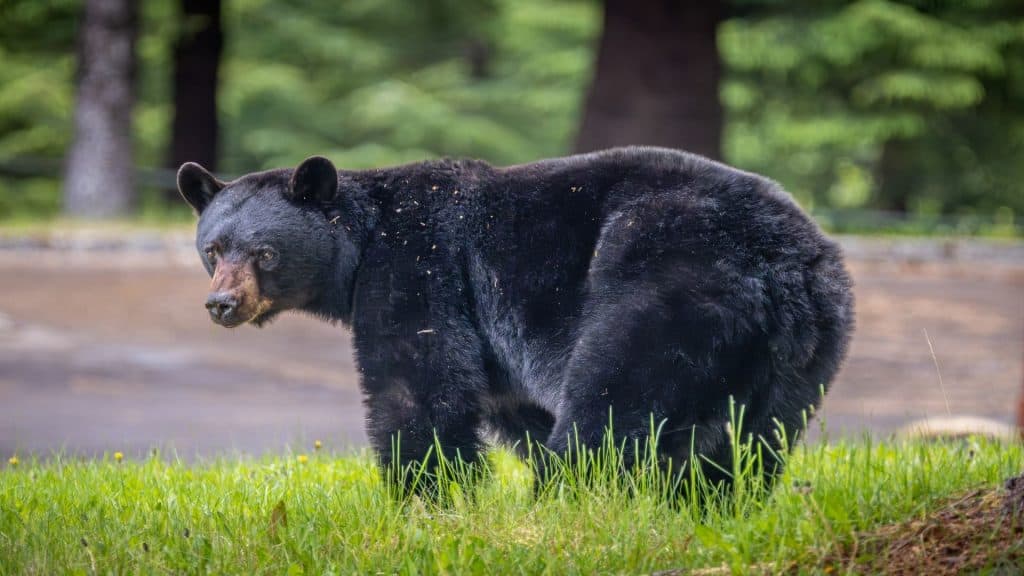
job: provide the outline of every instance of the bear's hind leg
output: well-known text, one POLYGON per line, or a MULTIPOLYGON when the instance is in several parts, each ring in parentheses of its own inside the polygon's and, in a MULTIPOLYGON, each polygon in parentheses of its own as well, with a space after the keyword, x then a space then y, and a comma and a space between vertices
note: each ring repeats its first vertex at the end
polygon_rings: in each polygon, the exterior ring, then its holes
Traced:
MULTIPOLYGON (((622 464, 627 470, 633 467, 637 458, 647 455, 648 440, 672 414, 680 376, 669 352, 676 347, 663 339, 665 330, 652 323, 664 322, 663 312, 656 307, 644 309, 622 300, 594 307, 578 334, 577 341, 563 375, 563 398, 554 426, 545 447, 563 457, 570 457, 577 447, 593 450, 602 446, 610 428, 616 447, 622 450, 622 464)), ((622 296, 626 301, 637 296, 622 296)))
MULTIPOLYGON (((628 467, 645 454, 646 441, 658 432, 657 461, 670 473, 685 471, 694 453, 704 461, 702 469, 711 483, 728 483, 731 469, 731 442, 726 426, 730 419, 730 396, 738 404, 750 404, 753 390, 764 384, 770 376, 762 339, 758 339, 750 323, 757 316, 743 313, 741 305, 727 293, 701 295, 690 289, 686 279, 704 276, 679 272, 676 285, 654 280, 633 282, 601 291, 589 305, 564 375, 563 402, 547 446, 558 454, 568 455, 576 442, 592 450, 601 445, 610 421, 615 442, 623 451, 623 464, 628 467)), ((765 409, 764 404, 745 408, 744 422, 765 409)), ((685 270, 684 262, 675 269, 685 270)))

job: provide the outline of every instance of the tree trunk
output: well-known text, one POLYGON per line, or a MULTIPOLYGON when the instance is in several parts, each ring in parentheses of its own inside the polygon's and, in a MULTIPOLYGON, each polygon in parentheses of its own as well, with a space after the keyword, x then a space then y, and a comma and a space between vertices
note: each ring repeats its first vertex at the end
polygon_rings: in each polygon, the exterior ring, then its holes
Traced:
POLYGON ((586 100, 584 116, 575 149, 581 152, 621 145, 642 144, 679 148, 717 159, 721 154, 722 109, 718 96, 721 67, 716 44, 716 29, 721 17, 721 0, 694 1, 684 0, 606 0, 604 8, 604 29, 599 45, 595 75, 586 100))
MULTIPOLYGON (((180 0, 181 20, 180 33, 174 48, 173 98, 174 114, 168 164, 174 170, 187 161, 197 162, 212 171, 217 166, 219 129, 217 107, 218 72, 224 40, 221 23, 221 0, 180 0)), ((176 202, 180 199, 176 190, 169 190, 168 198, 176 202)))
POLYGON ((64 185, 64 205, 66 213, 72 216, 102 218, 124 215, 131 211, 135 202, 132 130, 132 112, 135 99, 136 43, 138 28, 138 2, 134 0, 86 0, 78 43, 77 92, 75 106, 75 132, 69 153, 64 185))
POLYGON ((891 139, 884 142, 876 170, 877 188, 876 204, 880 209, 904 213, 908 212, 910 199, 913 195, 914 187, 919 181, 911 165, 911 156, 913 143, 902 139, 891 139))

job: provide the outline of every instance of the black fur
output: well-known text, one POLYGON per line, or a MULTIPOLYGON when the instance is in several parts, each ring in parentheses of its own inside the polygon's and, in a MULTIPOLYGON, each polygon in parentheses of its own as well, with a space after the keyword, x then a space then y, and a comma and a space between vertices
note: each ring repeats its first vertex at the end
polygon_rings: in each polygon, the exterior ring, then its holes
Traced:
MULTIPOLYGON (((842 362, 853 326, 851 283, 838 249, 774 182, 694 155, 659 148, 625 148, 504 168, 467 160, 440 160, 378 170, 338 173, 337 195, 324 203, 314 181, 301 194, 290 193, 293 169, 248 175, 226 185, 201 211, 197 247, 217 242, 243 252, 269 243, 281 254, 278 268, 259 277, 260 288, 276 303, 258 323, 287 308, 299 309, 352 326, 366 407, 369 436, 384 464, 419 462, 437 437, 448 452, 471 462, 480 453, 487 428, 510 441, 522 441, 526 432, 562 453, 574 428, 587 446, 598 443, 612 413, 619 438, 648 437, 650 422, 663 423, 660 449, 677 463, 687 460, 691 446, 728 469, 730 454, 726 427, 729 396, 747 407, 742 429, 773 443, 776 420, 791 434, 803 429, 802 411, 817 404, 842 362), (394 435, 400 436, 398 454, 392 452, 394 435)), ((307 173, 329 180, 320 161, 307 173)), ((205 197, 194 190, 182 190, 187 199, 205 197)))

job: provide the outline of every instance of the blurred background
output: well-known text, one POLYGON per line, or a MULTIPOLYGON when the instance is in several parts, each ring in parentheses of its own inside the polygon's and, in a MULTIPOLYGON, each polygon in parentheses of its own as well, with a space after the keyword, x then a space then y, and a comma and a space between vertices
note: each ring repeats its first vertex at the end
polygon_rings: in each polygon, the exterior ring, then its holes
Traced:
POLYGON ((376 167, 442 156, 470 156, 503 165, 627 144, 653 144, 693 151, 778 180, 845 247, 857 285, 859 328, 847 364, 826 401, 820 434, 892 433, 915 421, 971 415, 1008 430, 1024 409, 1024 7, 1020 0, 706 0, 352 0, 347 2, 282 0, 0 0, 0 453, 142 451, 160 445, 185 455, 275 451, 319 439, 338 447, 363 446, 362 413, 346 330, 292 315, 261 331, 247 326, 231 332, 210 324, 203 307, 208 281, 191 246, 192 216, 174 189, 174 171, 183 161, 197 161, 224 177, 293 164, 312 154, 326 155, 343 168, 376 167))

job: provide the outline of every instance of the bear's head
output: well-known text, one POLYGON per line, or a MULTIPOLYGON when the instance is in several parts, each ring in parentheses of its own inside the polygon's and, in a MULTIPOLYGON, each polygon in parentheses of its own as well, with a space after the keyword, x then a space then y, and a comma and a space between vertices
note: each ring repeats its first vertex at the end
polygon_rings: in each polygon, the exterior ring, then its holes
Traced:
POLYGON ((339 226, 339 221, 352 216, 345 213, 346 203, 338 200, 339 174, 331 162, 323 157, 311 157, 294 169, 280 169, 246 175, 230 182, 221 182, 197 163, 186 163, 177 171, 178 190, 199 216, 195 242, 203 264, 213 280, 205 305, 214 323, 229 327, 250 323, 260 326, 281 311, 299 309, 333 319, 346 320, 352 275, 357 263, 357 251, 348 226, 339 226))

